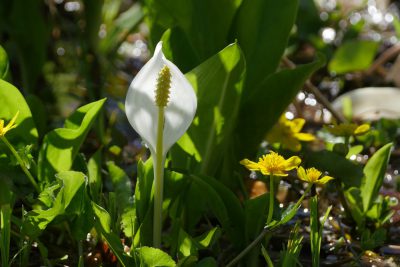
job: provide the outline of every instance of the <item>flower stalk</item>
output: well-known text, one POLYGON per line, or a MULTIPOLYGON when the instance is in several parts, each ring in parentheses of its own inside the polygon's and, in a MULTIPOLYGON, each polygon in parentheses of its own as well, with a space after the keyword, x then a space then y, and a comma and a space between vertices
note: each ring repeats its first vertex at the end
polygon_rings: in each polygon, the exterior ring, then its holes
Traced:
POLYGON ((16 150, 15 149, 9 142, 5 136, 4 135, 0 137, 1 139, 6 145, 15 157, 17 160, 21 168, 28 178, 31 183, 34 187, 37 192, 40 193, 40 189, 34 178, 25 165, 23 161, 16 150))
POLYGON ((193 88, 181 71, 170 61, 166 59, 162 51, 162 42, 159 42, 156 48, 153 56, 138 73, 130 85, 126 98, 125 109, 128 120, 137 133, 138 133, 149 148, 153 159, 154 179, 153 187, 154 191, 153 242, 153 246, 157 248, 161 248, 162 220, 163 188, 164 167, 166 155, 169 150, 187 130, 193 120, 197 106, 197 99, 193 88))

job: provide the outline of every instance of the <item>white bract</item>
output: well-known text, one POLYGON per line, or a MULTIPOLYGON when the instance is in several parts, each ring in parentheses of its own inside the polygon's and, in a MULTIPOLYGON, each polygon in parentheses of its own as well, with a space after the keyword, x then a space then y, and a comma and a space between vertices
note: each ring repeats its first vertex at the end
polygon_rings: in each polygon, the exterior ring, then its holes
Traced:
POLYGON ((156 151, 157 133, 158 107, 155 102, 155 91, 157 83, 157 79, 162 68, 166 66, 170 69, 171 77, 171 84, 168 104, 165 106, 165 121, 163 133, 163 147, 162 151, 163 157, 171 147, 186 131, 190 125, 194 117, 197 106, 197 99, 192 86, 182 73, 171 61, 167 60, 162 52, 162 42, 158 42, 153 56, 138 73, 132 82, 128 90, 125 106, 127 117, 131 125, 142 138, 148 146, 153 156, 156 151))

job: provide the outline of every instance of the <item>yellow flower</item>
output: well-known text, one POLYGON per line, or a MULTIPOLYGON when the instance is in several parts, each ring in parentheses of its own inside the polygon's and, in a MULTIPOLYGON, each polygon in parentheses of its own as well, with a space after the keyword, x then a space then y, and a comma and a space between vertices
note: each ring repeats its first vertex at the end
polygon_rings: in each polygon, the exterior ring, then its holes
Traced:
POLYGON ((288 175, 286 172, 295 168, 301 163, 301 158, 294 156, 286 160, 280 155, 274 152, 270 152, 270 153, 260 157, 258 163, 251 161, 247 159, 243 159, 240 163, 248 169, 252 171, 260 171, 264 175, 286 176, 288 175))
POLYGON ((308 183, 312 183, 322 185, 335 178, 332 177, 330 176, 323 176, 321 179, 321 171, 320 171, 315 168, 310 168, 306 170, 302 167, 300 166, 297 170, 297 172, 299 179, 303 181, 308 183))
POLYGON ((303 127, 305 123, 305 119, 299 118, 292 120, 288 120, 283 114, 277 123, 272 129, 266 138, 269 143, 280 143, 284 149, 288 149, 295 152, 301 150, 301 145, 300 141, 304 141, 306 142, 315 140, 315 138, 312 134, 306 133, 302 133, 300 132, 303 127))
POLYGON ((15 115, 10 121, 7 125, 7 126, 4 127, 4 120, 1 120, 0 118, 0 137, 6 136, 4 135, 10 130, 16 127, 17 125, 16 126, 15 122, 19 114, 19 110, 15 115))
POLYGON ((366 124, 363 124, 359 126, 357 124, 351 123, 343 123, 338 125, 336 124, 330 126, 326 126, 324 127, 327 131, 336 136, 341 136, 348 137, 354 135, 356 135, 355 136, 364 134, 370 130, 370 125, 366 124))

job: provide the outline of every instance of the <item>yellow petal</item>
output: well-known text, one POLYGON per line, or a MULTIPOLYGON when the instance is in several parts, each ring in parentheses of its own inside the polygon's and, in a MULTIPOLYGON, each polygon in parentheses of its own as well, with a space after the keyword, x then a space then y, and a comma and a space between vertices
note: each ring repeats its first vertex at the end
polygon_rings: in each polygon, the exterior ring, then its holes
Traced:
POLYGON ((15 122, 19 114, 19 111, 17 111, 17 112, 7 125, 8 126, 4 127, 4 133, 5 133, 10 130, 16 127, 18 125, 15 125, 15 122))
POLYGON ((306 174, 305 170, 304 168, 300 166, 297 170, 297 174, 299 179, 305 182, 310 182, 307 175, 306 174))
POLYGON ((359 126, 354 130, 354 135, 361 135, 369 131, 370 129, 370 125, 366 124, 363 124, 359 126))
POLYGON ((4 120, 0 120, 0 133, 3 129, 4 125, 4 120))
POLYGON ((279 176, 282 177, 288 176, 288 174, 284 172, 280 171, 276 171, 278 172, 271 173, 275 176, 279 176))
POLYGON ((296 134, 295 135, 295 139, 296 137, 299 141, 303 141, 307 142, 316 140, 315 139, 315 136, 311 134, 307 133, 298 133, 296 134))
POLYGON ((296 133, 300 132, 303 127, 305 123, 305 120, 301 118, 297 118, 291 121, 291 127, 290 127, 292 131, 292 132, 296 133))
POLYGON ((335 178, 332 177, 330 176, 324 176, 324 177, 316 181, 315 183, 318 184, 322 185, 325 184, 331 180, 335 178))
POLYGON ((244 159, 240 161, 240 164, 244 165, 246 168, 252 171, 255 171, 260 170, 260 165, 258 163, 251 161, 247 159, 244 159))
POLYGON ((283 170, 289 171, 287 170, 291 170, 299 166, 297 165, 300 165, 301 161, 301 159, 300 158, 296 156, 292 156, 292 157, 286 160, 285 163, 285 169, 283 170))
POLYGON ((273 174, 267 169, 265 168, 261 168, 259 169, 262 174, 266 176, 273 174))

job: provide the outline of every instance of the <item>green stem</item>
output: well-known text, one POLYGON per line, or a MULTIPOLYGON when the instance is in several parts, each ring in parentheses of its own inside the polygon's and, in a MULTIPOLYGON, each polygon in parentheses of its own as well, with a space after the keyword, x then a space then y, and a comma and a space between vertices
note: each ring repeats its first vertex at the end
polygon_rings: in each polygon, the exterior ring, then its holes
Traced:
POLYGON ((269 206, 268 215, 266 223, 268 225, 272 220, 274 205, 274 176, 272 175, 270 175, 270 179, 269 194, 270 198, 269 199, 269 206))
POLYGON ((154 166, 154 210, 153 233, 153 246, 156 248, 161 248, 162 218, 162 214, 163 192, 163 178, 164 172, 163 141, 164 119, 164 107, 159 107, 158 110, 157 135, 157 141, 156 145, 155 158, 153 158, 154 166))
POLYGON ((40 189, 35 179, 26 167, 23 161, 16 150, 14 148, 8 141, 6 137, 2 135, 1 139, 6 145, 10 150, 17 160, 20 166, 38 193, 40 193, 40 189))

